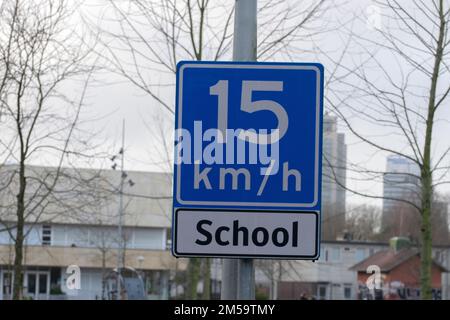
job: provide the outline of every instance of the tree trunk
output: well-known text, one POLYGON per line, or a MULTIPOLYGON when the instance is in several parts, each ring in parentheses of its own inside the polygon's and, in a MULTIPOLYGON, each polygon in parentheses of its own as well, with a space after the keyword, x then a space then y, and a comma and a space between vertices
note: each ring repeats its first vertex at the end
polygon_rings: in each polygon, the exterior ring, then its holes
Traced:
MULTIPOLYGON (((432 174, 430 170, 430 151, 431 137, 426 142, 423 165, 421 171, 422 194, 421 207, 421 268, 420 272, 421 290, 421 297, 423 300, 427 300, 431 299, 431 281, 432 259, 432 241, 431 218, 432 185, 432 174)), ((429 129, 427 132, 427 138, 429 129)))
MULTIPOLYGON (((432 241, 431 218, 431 201, 430 201, 432 192, 431 187, 431 177, 425 177, 421 179, 423 184, 422 189, 423 194, 422 197, 422 212, 421 235, 421 298, 428 300, 432 298, 431 283, 432 259, 432 241)), ((425 173, 426 176, 430 174, 425 173)))
POLYGON ((276 263, 273 259, 273 261, 270 261, 270 268, 269 272, 271 284, 270 288, 270 292, 269 294, 270 300, 277 300, 277 284, 276 267, 276 263))
POLYGON ((187 273, 187 284, 186 299, 191 300, 195 300, 198 298, 197 293, 197 286, 199 281, 200 273, 200 267, 201 259, 199 258, 190 258, 187 273))
POLYGON ((22 298, 23 278, 23 254, 24 232, 24 213, 25 209, 24 200, 26 184, 25 171, 25 165, 22 160, 20 165, 19 178, 19 191, 17 195, 17 213, 16 211, 17 218, 16 235, 14 244, 15 246, 15 253, 13 269, 14 273, 13 298, 14 300, 18 300, 22 298))
POLYGON ((445 22, 443 6, 443 1, 441 0, 439 4, 440 20, 440 27, 435 56, 433 71, 431 78, 431 83, 429 96, 426 126, 426 131, 424 143, 423 162, 421 170, 422 197, 421 202, 421 212, 422 216, 421 227, 421 299, 428 300, 432 298, 432 288, 431 284, 432 274, 432 241, 431 218, 431 206, 433 197, 432 182, 431 159, 431 147, 434 119, 436 107, 436 94, 441 63, 443 55, 443 47, 445 32, 445 22))
POLYGON ((210 300, 211 298, 211 258, 206 258, 201 260, 203 260, 203 288, 202 299, 205 300, 210 300))

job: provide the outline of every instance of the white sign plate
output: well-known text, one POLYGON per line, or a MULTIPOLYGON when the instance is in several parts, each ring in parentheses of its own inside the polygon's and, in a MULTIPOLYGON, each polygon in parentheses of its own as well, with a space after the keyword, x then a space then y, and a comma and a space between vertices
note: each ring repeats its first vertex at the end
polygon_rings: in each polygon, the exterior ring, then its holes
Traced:
POLYGON ((262 256, 276 258, 312 258, 318 256, 316 241, 310 241, 318 233, 318 214, 314 212, 279 212, 275 213, 264 211, 234 211, 209 209, 199 210, 180 209, 175 212, 176 226, 176 235, 175 239, 179 240, 174 247, 176 255, 191 256, 230 256, 253 257, 262 256))

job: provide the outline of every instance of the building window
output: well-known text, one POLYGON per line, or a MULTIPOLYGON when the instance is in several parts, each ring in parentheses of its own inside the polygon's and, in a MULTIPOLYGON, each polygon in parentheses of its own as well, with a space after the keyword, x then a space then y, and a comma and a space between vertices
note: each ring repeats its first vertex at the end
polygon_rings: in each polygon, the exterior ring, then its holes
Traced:
POLYGON ((340 248, 333 248, 331 254, 331 260, 334 261, 339 261, 340 259, 340 248))
POLYGON ((352 298, 351 294, 352 296, 352 290, 351 286, 348 286, 348 285, 344 287, 344 298, 346 299, 350 299, 352 298))
POLYGON ((318 290, 318 296, 319 300, 323 300, 327 299, 327 286, 325 285, 319 285, 318 290))
POLYGON ((436 261, 437 260, 439 262, 441 262, 441 252, 439 251, 435 251, 434 257, 436 261))
POLYGON ((359 262, 365 259, 365 249, 361 248, 357 248, 356 251, 355 258, 356 262, 359 262))
POLYGON ((52 235, 51 229, 51 225, 43 225, 42 228, 42 245, 51 245, 51 233, 52 235))
POLYGON ((12 293, 13 281, 12 273, 11 272, 3 271, 3 275, 1 272, 0 274, 3 278, 2 286, 3 286, 2 290, 3 294, 3 299, 11 298, 12 293))
POLYGON ((27 288, 27 293, 33 295, 35 294, 36 290, 36 275, 35 273, 31 273, 27 275, 27 279, 28 283, 27 288))
POLYGON ((329 250, 322 246, 320 249, 320 254, 319 261, 325 262, 329 261, 329 250))

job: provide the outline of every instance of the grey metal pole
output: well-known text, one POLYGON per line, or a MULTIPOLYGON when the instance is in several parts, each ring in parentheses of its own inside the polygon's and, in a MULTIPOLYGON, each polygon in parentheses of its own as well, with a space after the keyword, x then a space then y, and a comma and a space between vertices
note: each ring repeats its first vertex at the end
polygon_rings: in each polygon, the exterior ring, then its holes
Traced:
POLYGON ((122 227, 123 221, 123 196, 124 178, 125 180, 124 171, 124 156, 125 150, 124 152, 125 134, 125 119, 123 119, 122 126, 122 137, 121 156, 121 173, 120 180, 119 203, 119 218, 118 227, 119 241, 118 246, 117 269, 117 300, 121 300, 122 296, 121 295, 121 269, 125 266, 121 266, 124 264, 123 251, 123 231, 122 227))
MULTIPOLYGON (((235 0, 235 16, 233 42, 233 61, 256 61, 257 43, 257 0, 235 0)), ((227 300, 246 299, 250 300, 255 298, 255 287, 253 259, 223 259, 222 270, 222 277, 221 300, 227 300)))
POLYGON ((238 260, 234 259, 223 259, 222 268, 221 296, 221 300, 237 300, 237 288, 238 282, 237 284, 238 268, 238 260))
POLYGON ((233 40, 233 61, 256 61, 257 45, 257 0, 235 0, 235 16, 233 40))

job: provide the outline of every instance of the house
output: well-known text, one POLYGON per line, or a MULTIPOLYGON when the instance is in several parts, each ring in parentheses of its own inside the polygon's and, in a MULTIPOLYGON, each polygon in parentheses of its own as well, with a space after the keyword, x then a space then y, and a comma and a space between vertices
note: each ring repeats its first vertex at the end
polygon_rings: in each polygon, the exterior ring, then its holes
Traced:
MULTIPOLYGON (((144 278, 149 299, 168 299, 170 274, 183 267, 183 261, 172 257, 169 248, 171 221, 171 176, 165 173, 128 171, 123 192, 123 240, 119 241, 118 231, 119 211, 119 195, 117 191, 121 178, 121 172, 113 170, 100 170, 69 168, 62 168, 55 191, 43 201, 45 188, 38 188, 51 180, 55 174, 56 168, 28 166, 26 171, 30 185, 26 200, 29 207, 34 207, 26 214, 24 253, 23 296, 33 299, 97 299, 108 298, 108 289, 104 285, 105 276, 118 266, 119 256, 124 262, 124 266, 136 271, 144 278), (80 272, 79 286, 71 289, 67 285, 68 279, 78 267, 80 272), (118 253, 119 243, 121 243, 123 255, 118 253), (33 185, 33 181, 39 181, 39 185, 33 185)), ((12 265, 14 260, 15 212, 14 196, 16 192, 16 166, 11 165, 0 168, 1 181, 8 181, 4 178, 9 175, 13 179, 8 192, 4 188, 0 194, 0 201, 3 205, 0 214, 0 299, 10 299, 14 279, 12 265)))
POLYGON ((356 275, 349 268, 356 263, 364 259, 374 253, 384 249, 388 244, 380 242, 337 240, 331 241, 322 241, 320 251, 320 258, 316 261, 283 261, 283 274, 277 286, 278 294, 278 299, 299 299, 303 296, 311 297, 322 300, 351 300, 356 299, 357 291, 357 282, 356 275))
MULTIPOLYGON (((360 289, 358 281, 358 275, 352 267, 372 256, 389 249, 391 245, 387 242, 382 242, 351 240, 335 240, 331 241, 322 241, 320 247, 320 257, 317 261, 295 260, 255 260, 255 279, 258 296, 272 299, 297 300, 305 296, 316 299, 335 300, 354 300, 359 298, 360 289)), ((211 265, 212 285, 212 293, 214 298, 220 298, 221 267, 222 263, 221 259, 214 259, 211 265)), ((450 269, 450 246, 434 246, 432 252, 435 261, 446 268, 450 269)), ((450 285, 450 273, 441 273, 441 293, 443 299, 449 299, 450 285)))
MULTIPOLYGON (((320 257, 317 261, 297 260, 255 260, 255 280, 258 290, 264 297, 272 299, 297 300, 303 295, 328 300, 349 300, 356 299, 358 287, 356 273, 348 268, 374 253, 388 247, 388 243, 380 242, 338 240, 334 241, 321 241, 320 257)), ((221 268, 221 259, 215 259, 211 265, 212 285, 212 293, 215 298, 220 297, 221 268)))
MULTIPOLYGON (((420 299, 420 251, 416 248, 410 247, 407 239, 399 238, 393 238, 391 241, 391 247, 376 253, 367 258, 349 269, 356 271, 359 285, 359 299, 370 299, 377 295, 381 299, 420 299), (379 273, 380 288, 375 292, 371 292, 367 285, 368 281, 374 283, 377 273, 379 273)), ((442 279, 443 273, 449 272, 447 268, 433 258, 432 265, 432 272, 431 279, 433 295, 433 299, 442 299, 442 279)))

